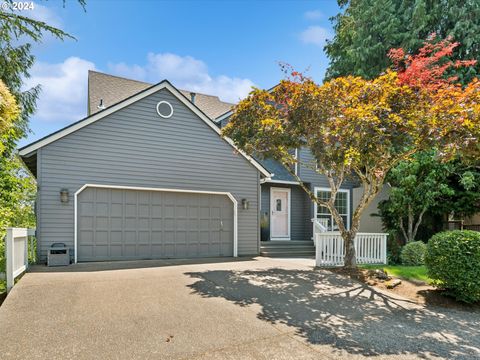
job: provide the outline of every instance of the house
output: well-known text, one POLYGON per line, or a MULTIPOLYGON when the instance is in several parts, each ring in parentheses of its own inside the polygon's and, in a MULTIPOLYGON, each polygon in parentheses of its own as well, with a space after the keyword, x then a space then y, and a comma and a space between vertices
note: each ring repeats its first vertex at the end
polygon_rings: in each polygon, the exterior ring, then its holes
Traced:
MULTIPOLYGON (((232 104, 223 102, 217 97, 177 89, 166 80, 154 85, 90 71, 88 80, 88 102, 87 117, 20 149, 18 153, 37 180, 38 192, 36 205, 38 250, 40 259, 45 260, 48 248, 54 243, 63 242, 70 248, 73 261, 89 261, 258 255, 260 251, 260 225, 262 217, 268 221, 269 240, 294 241, 312 241, 312 218, 321 218, 334 228, 331 217, 326 209, 314 206, 296 182, 281 165, 272 160, 260 162, 237 149, 231 141, 220 136, 221 124, 227 122, 232 104)), ((322 196, 328 196, 327 182, 322 176, 307 168, 298 167, 297 172, 304 182, 322 196)), ((348 224, 351 216, 354 183, 347 183, 338 196, 338 206, 348 224)), ((295 153, 304 160, 309 158, 309 152, 299 148, 295 153)))

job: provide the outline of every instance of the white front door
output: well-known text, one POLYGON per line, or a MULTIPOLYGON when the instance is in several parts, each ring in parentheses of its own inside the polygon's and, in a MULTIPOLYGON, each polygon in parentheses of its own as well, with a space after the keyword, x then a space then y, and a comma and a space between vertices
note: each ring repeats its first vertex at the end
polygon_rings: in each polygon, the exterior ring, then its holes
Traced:
POLYGON ((271 201, 270 206, 270 222, 271 240, 290 240, 290 188, 275 188, 271 187, 270 196, 271 201))

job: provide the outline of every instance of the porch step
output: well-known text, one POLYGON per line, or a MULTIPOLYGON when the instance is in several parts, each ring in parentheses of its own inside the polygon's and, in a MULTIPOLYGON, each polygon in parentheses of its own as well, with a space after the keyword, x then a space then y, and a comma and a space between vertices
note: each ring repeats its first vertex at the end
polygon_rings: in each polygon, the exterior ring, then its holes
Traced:
POLYGON ((308 240, 306 241, 267 241, 261 242, 260 251, 260 256, 273 257, 315 257, 315 248, 312 240, 308 240))

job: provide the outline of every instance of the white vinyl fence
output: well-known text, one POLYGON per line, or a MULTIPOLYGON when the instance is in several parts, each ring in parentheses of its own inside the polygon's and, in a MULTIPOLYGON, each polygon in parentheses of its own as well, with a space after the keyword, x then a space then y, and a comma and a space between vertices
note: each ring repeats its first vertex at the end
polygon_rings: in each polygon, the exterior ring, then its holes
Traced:
POLYGON ((29 262, 29 250, 34 246, 31 246, 30 241, 35 234, 35 229, 19 228, 8 228, 5 240, 6 271, 7 289, 8 293, 14 285, 15 278, 17 277, 27 270, 29 262))
MULTIPOLYGON (((379 233, 358 233, 354 241, 356 253, 356 259, 358 264, 386 264, 387 258, 387 234, 379 233)), ((344 241, 339 232, 318 232, 315 234, 316 256, 316 266, 322 267, 331 266, 343 266, 345 254, 344 241)))

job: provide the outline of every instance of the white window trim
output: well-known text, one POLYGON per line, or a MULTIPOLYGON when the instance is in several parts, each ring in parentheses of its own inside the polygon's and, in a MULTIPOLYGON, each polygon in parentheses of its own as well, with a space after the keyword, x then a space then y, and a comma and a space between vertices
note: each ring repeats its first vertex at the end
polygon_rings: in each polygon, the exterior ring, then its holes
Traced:
MULTIPOLYGON (((347 225, 347 229, 350 229, 350 212, 351 214, 350 201, 351 191, 348 189, 339 189, 338 192, 348 193, 347 194, 347 225)), ((319 191, 326 191, 331 192, 331 189, 327 187, 314 187, 314 193, 316 197, 318 192, 319 191)), ((317 204, 315 203, 313 204, 314 208, 314 219, 317 219, 317 204)))
POLYGON ((163 101, 158 102, 156 106, 156 110, 158 115, 163 118, 167 119, 171 117, 171 115, 172 117, 174 112, 173 107, 168 101, 163 101), (170 109, 170 114, 166 115, 162 114, 160 111, 160 107, 162 104, 166 104, 170 109))
POLYGON ((273 240, 291 240, 291 190, 290 188, 282 187, 271 187, 270 190, 270 204, 269 219, 270 235, 270 239, 273 240), (288 236, 284 237, 273 237, 272 234, 272 208, 273 203, 272 202, 272 191, 274 190, 278 190, 283 191, 288 193, 288 236))
POLYGON ((294 156, 296 161, 294 165, 294 171, 295 175, 299 176, 298 175, 298 148, 295 148, 295 151, 294 156))
POLYGON ((196 190, 173 189, 167 188, 134 187, 130 186, 104 185, 98 184, 85 184, 75 192, 74 197, 74 263, 77 263, 78 220, 78 195, 87 188, 100 188, 109 189, 132 190, 152 191, 186 193, 203 194, 224 195, 229 197, 233 204, 233 222, 234 226, 233 231, 233 257, 238 257, 238 202, 233 195, 229 192, 202 191, 196 190))

